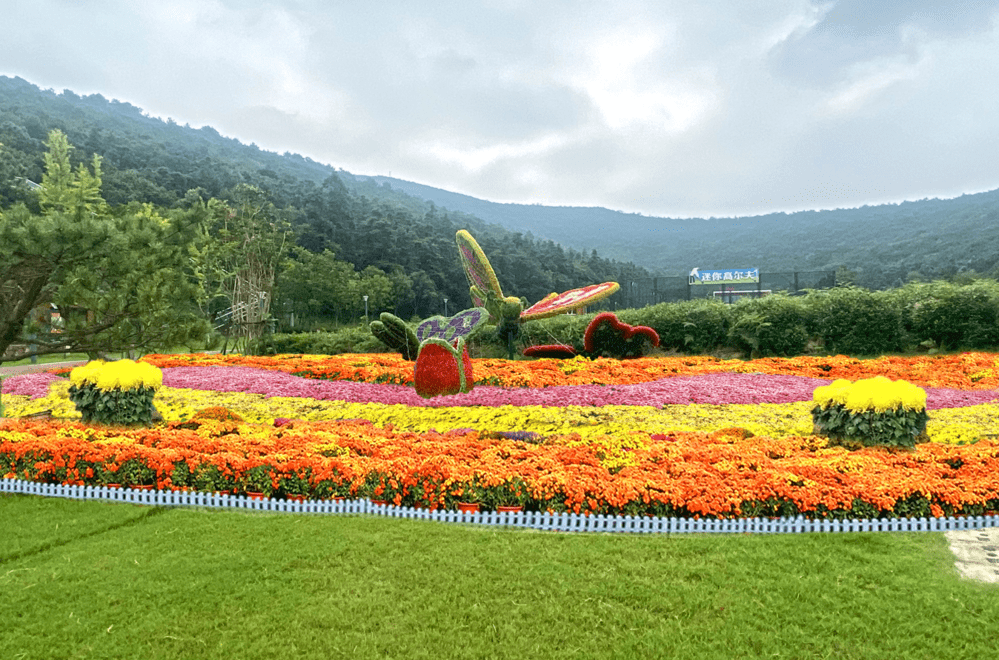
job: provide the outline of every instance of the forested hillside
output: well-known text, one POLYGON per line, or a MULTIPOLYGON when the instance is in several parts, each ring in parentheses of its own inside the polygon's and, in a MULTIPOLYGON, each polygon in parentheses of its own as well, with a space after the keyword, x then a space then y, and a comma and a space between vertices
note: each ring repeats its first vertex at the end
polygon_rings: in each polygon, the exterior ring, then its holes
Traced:
POLYGON ((627 262, 603 259, 593 250, 568 250, 551 241, 534 240, 458 211, 451 211, 373 183, 356 186, 352 176, 290 152, 280 155, 224 137, 210 127, 195 129, 144 115, 140 108, 94 95, 82 97, 67 91, 42 90, 20 78, 0 77, 0 210, 22 202, 37 211, 37 196, 28 182, 41 182, 46 138, 54 128, 64 132, 72 146, 73 166, 102 157, 102 195, 112 209, 138 201, 169 209, 182 207, 194 197, 232 201, 239 190, 260 189, 274 217, 291 224, 298 247, 280 270, 272 310, 278 317, 288 317, 293 310, 299 319, 356 319, 364 310, 362 295, 369 295, 370 313, 388 310, 405 317, 441 314, 447 297, 451 313, 470 304, 466 281, 456 252, 455 231, 464 227, 475 235, 494 265, 506 294, 526 297, 532 304, 549 293, 604 281, 648 277, 650 273, 627 262), (351 180, 352 188, 345 186, 342 176, 351 180))
POLYGON ((946 278, 969 271, 996 276, 999 270, 999 190, 944 200, 937 199, 849 209, 772 214, 737 218, 685 219, 656 218, 598 208, 560 207, 494 203, 413 183, 377 176, 374 181, 449 208, 460 210, 515 231, 529 231, 536 237, 557 240, 568 248, 594 248, 611 258, 626 258, 660 275, 685 275, 694 267, 705 269, 755 266, 766 272, 849 269, 857 274, 856 284, 874 289, 895 287, 910 279, 946 278))
POLYGON ((558 207, 495 203, 387 177, 360 177, 291 153, 275 154, 221 135, 209 127, 194 129, 144 115, 139 108, 95 95, 85 97, 42 90, 18 78, 0 78, 0 207, 32 199, 21 179, 40 180, 44 138, 53 127, 65 132, 74 146, 77 162, 99 153, 104 159, 104 196, 113 207, 136 199, 167 207, 181 203, 189 189, 200 189, 206 198, 230 199, 237 184, 248 184, 262 189, 295 229, 298 243, 316 255, 328 248, 336 259, 352 264, 358 273, 375 268, 395 281, 391 309, 403 314, 426 314, 442 307, 443 298, 469 303, 453 241, 454 230, 465 227, 478 237, 508 291, 535 301, 552 291, 608 280, 629 281, 656 275, 686 275, 693 266, 703 269, 755 266, 766 272, 846 269, 856 274, 855 283, 873 289, 893 287, 913 279, 947 278, 962 273, 999 274, 999 197, 999 190, 947 200, 930 200, 861 208, 735 218, 689 219, 656 218, 598 208, 558 207))

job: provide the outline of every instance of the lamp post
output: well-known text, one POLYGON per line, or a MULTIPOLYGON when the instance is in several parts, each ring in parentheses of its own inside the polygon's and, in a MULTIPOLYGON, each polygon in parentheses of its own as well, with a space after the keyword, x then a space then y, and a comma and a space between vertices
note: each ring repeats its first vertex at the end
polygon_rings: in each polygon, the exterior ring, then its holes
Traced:
POLYGON ((365 304, 365 320, 366 326, 368 323, 368 300, 369 296, 367 295, 363 295, 363 299, 365 304))
POLYGON ((448 298, 444 297, 443 299, 444 303, 444 316, 446 317, 448 316, 447 307, 448 298))

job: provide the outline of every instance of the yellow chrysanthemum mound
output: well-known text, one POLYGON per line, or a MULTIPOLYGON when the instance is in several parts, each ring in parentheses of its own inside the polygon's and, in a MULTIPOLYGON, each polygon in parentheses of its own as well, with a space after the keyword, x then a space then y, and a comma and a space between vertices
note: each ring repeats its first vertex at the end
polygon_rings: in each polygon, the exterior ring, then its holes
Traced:
POLYGON ((855 381, 838 380, 813 392, 814 407, 812 413, 815 433, 827 436, 833 444, 841 444, 848 447, 881 445, 903 447, 911 447, 917 442, 927 440, 926 391, 906 381, 894 381, 882 376, 855 381))
POLYGON ((829 385, 816 388, 813 394, 813 401, 823 408, 838 404, 855 413, 867 412, 871 411, 881 413, 900 410, 922 412, 926 407, 926 391, 906 381, 893 381, 881 375, 870 379, 859 380, 854 383, 844 379, 837 380, 829 385))
POLYGON ((162 385, 162 371, 153 365, 128 359, 109 362, 98 360, 92 361, 83 366, 74 368, 70 375, 70 382, 78 388, 88 384, 105 391, 114 390, 129 390, 143 388, 158 390, 162 385))
POLYGON ((154 411, 153 400, 156 392, 162 385, 162 372, 155 366, 130 360, 107 362, 98 359, 73 370, 70 375, 69 396, 80 413, 84 422, 123 426, 147 426, 151 423, 154 411))

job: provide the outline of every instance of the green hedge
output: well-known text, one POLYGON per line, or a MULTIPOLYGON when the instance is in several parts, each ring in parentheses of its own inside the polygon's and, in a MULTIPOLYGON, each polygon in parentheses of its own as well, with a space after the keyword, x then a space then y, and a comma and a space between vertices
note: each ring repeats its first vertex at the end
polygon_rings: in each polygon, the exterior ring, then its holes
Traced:
POLYGON ((859 355, 877 355, 905 350, 906 338, 903 332, 903 316, 902 311, 888 292, 879 291, 873 292, 854 287, 839 287, 834 289, 812 292, 805 300, 808 328, 810 334, 820 339, 826 352, 830 354, 859 355))
MULTIPOLYGON (((777 294, 758 299, 746 299, 730 305, 714 300, 695 300, 617 311, 617 315, 625 324, 650 326, 659 334, 661 351, 694 354, 737 351, 747 356, 792 356, 807 353, 868 356, 930 348, 942 350, 999 350, 999 283, 990 279, 961 285, 946 282, 914 283, 890 291, 872 291, 850 286, 811 292, 797 296, 777 294)), ((353 327, 334 332, 273 335, 262 342, 258 352, 329 354, 352 352, 383 352, 388 350, 363 327, 353 327)), ((585 328, 595 314, 559 316, 523 324, 517 344, 518 353, 526 345, 563 343, 582 351, 585 328)), ((470 350, 475 357, 498 357, 506 355, 506 343, 489 327, 470 343, 470 350)))
POLYGON ((999 344, 999 287, 995 281, 983 280, 961 286, 945 282, 915 283, 891 292, 897 303, 904 311, 903 321, 906 332, 916 343, 929 342, 945 350, 973 349, 982 350, 995 349, 999 344))
POLYGON ((318 332, 287 334, 276 334, 265 336, 252 351, 259 355, 288 354, 308 354, 331 355, 345 353, 373 353, 388 352, 387 348, 364 327, 351 327, 332 332, 318 332))

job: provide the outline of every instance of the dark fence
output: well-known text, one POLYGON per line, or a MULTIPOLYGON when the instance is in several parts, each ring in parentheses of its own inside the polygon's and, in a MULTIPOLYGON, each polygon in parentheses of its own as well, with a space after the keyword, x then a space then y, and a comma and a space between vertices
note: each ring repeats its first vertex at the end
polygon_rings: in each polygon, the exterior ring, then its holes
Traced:
POLYGON ((664 302, 672 302, 705 298, 719 298, 726 302, 733 302, 741 298, 764 295, 778 292, 797 293, 806 289, 822 289, 835 287, 835 271, 795 271, 797 272, 759 273, 759 283, 749 284, 702 284, 690 285, 688 277, 661 277, 620 282, 621 289, 602 305, 594 306, 588 311, 593 311, 598 308, 609 309, 639 308, 664 302))

